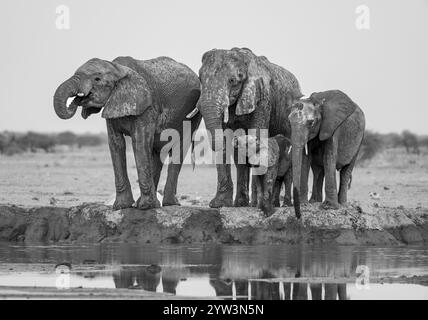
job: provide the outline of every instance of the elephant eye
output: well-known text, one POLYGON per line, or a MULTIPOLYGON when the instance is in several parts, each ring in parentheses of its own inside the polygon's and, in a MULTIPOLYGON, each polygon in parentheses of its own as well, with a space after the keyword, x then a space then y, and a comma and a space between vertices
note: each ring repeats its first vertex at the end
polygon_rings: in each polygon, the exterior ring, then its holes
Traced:
POLYGON ((237 84, 238 81, 233 77, 229 79, 229 83, 233 86, 237 84))
POLYGON ((244 76, 245 75, 241 72, 238 73, 238 77, 241 81, 242 80, 244 76))
POLYGON ((308 124, 309 126, 313 126, 314 122, 313 118, 312 120, 311 118, 309 121, 308 119, 308 124))
POLYGON ((101 81, 101 78, 100 77, 96 77, 94 80, 97 82, 101 81))

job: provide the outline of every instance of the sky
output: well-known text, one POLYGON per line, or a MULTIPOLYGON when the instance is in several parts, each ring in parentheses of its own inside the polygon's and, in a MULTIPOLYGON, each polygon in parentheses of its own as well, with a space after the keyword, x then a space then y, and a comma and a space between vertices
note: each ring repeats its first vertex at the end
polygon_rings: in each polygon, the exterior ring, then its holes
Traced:
POLYGON ((261 1, 245 0, 180 0, 123 0, 119 1, 103 0, 45 0, 41 1, 19 0, 2 0, 0 15, 0 130, 55 132, 70 130, 77 132, 105 132, 105 121, 97 114, 84 121, 79 114, 69 120, 60 120, 53 111, 52 98, 56 87, 86 61, 95 57, 110 60, 123 55, 146 59, 167 55, 186 64, 197 73, 203 53, 214 48, 246 47, 293 72, 299 81, 304 94, 331 89, 340 89, 349 95, 365 112, 367 128, 381 132, 399 132, 406 129, 422 134, 428 134, 428 99, 424 98, 428 91, 428 0, 323 0, 265 0, 261 1), (57 29, 57 8, 61 5, 68 6, 70 14, 70 29, 57 29), (356 9, 363 4, 370 11, 364 11, 365 29, 360 29, 362 13, 356 9))

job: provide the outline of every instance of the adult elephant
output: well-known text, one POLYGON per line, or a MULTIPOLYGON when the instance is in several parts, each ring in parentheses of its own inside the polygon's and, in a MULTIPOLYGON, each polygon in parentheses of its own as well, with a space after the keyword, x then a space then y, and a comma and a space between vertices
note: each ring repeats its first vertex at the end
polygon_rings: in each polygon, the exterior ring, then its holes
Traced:
MULTIPOLYGON (((255 55, 251 50, 244 48, 234 48, 230 50, 214 49, 205 53, 202 58, 202 65, 199 72, 201 84, 201 96, 197 105, 204 119, 207 128, 212 136, 212 148, 214 149, 216 141, 223 141, 224 137, 221 130, 228 129, 268 129, 270 137, 279 134, 289 135, 290 131, 288 116, 291 104, 302 96, 299 84, 294 75, 285 69, 272 63, 265 57, 255 55)), ((210 203, 210 207, 232 206, 233 184, 231 177, 230 164, 224 162, 217 165, 217 192, 215 197, 210 203)), ((249 174, 249 167, 245 164, 237 164, 237 191, 234 206, 248 206, 249 200, 248 194, 249 174)), ((238 163, 237 156, 235 152, 235 163, 238 163)), ((230 149, 226 146, 223 151, 230 149)))
POLYGON ((78 105, 82 107, 82 117, 86 119, 89 115, 100 112, 103 108, 102 117, 106 119, 109 144, 115 177, 116 197, 113 209, 121 209, 131 207, 134 201, 127 173, 125 142, 124 135, 131 135, 138 175, 138 179, 141 195, 137 202, 137 208, 147 209, 159 206, 156 194, 157 187, 164 159, 161 159, 166 144, 173 144, 169 141, 161 141, 161 129, 174 129, 180 138, 174 146, 180 148, 179 158, 173 157, 168 166, 168 174, 164 192, 163 206, 179 204, 176 197, 177 181, 184 157, 190 145, 190 138, 199 125, 202 117, 198 114, 193 115, 190 126, 183 126, 183 122, 191 111, 195 109, 200 93, 198 77, 192 70, 170 58, 164 57, 141 61, 128 57, 119 57, 111 62, 99 59, 91 59, 79 68, 74 75, 59 86, 54 94, 54 107, 57 115, 62 119, 69 119, 75 115, 78 105), (71 96, 75 98, 67 108, 67 101, 71 96), (184 127, 191 131, 184 133, 184 127))
MULTIPOLYGON (((363 111, 344 93, 338 90, 331 90, 323 92, 314 93, 307 99, 302 99, 293 106, 289 118, 291 125, 293 192, 294 204, 296 215, 300 217, 300 202, 302 198, 299 194, 301 183, 307 183, 307 175, 305 182, 301 181, 303 175, 301 171, 305 166, 302 162, 302 157, 305 153, 309 153, 309 160, 314 176, 311 202, 321 202, 323 198, 323 185, 325 177, 325 200, 322 207, 335 209, 339 208, 339 204, 347 204, 347 192, 351 182, 353 170, 364 135, 365 125, 365 117, 363 111), (340 183, 339 192, 337 192, 336 175, 336 170, 340 170, 340 183)), ((304 170, 306 175, 309 170, 304 170)))

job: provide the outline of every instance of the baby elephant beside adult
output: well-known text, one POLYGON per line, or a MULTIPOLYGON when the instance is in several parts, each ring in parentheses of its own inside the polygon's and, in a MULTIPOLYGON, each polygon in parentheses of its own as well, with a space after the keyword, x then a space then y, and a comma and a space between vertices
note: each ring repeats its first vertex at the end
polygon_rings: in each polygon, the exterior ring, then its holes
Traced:
POLYGON ((351 182, 353 170, 363 138, 365 129, 365 117, 363 111, 344 93, 336 89, 318 93, 314 93, 307 99, 302 99, 293 105, 289 118, 291 126, 293 188, 293 196, 296 215, 300 217, 300 202, 307 202, 307 194, 299 194, 301 183, 307 183, 308 168, 302 168, 302 157, 304 152, 308 152, 309 161, 314 175, 311 202, 321 202, 323 196, 322 189, 325 176, 325 200, 322 207, 337 209, 340 204, 347 204, 347 192, 351 182), (339 192, 337 192, 336 175, 336 170, 340 170, 340 183, 339 192))
MULTIPOLYGON (((202 58, 202 65, 199 72, 201 84, 201 95, 198 105, 208 130, 211 134, 213 150, 218 142, 222 143, 224 138, 222 130, 229 129, 234 131, 241 129, 247 133, 253 128, 257 133, 261 130, 268 130, 270 136, 281 134, 290 136, 290 126, 288 117, 292 104, 302 97, 299 82, 291 72, 269 61, 266 57, 256 55, 248 48, 234 48, 230 50, 214 49, 205 53, 202 58)), ((248 206, 249 202, 249 167, 236 161, 237 175, 237 183, 236 196, 234 202, 232 201, 233 187, 230 162, 217 163, 217 192, 214 198, 210 203, 210 207, 229 207, 233 205, 237 207, 248 206)), ((219 150, 227 157, 228 145, 219 150)))
MULTIPOLYGON (((149 209, 160 205, 157 199, 156 192, 163 163, 160 152, 169 141, 160 141, 161 129, 175 129, 180 135, 180 159, 176 159, 168 165, 168 174, 164 192, 163 206, 179 204, 176 198, 176 192, 178 177, 184 157, 192 142, 183 140, 188 134, 183 135, 183 122, 191 111, 195 109, 200 93, 198 76, 188 67, 170 58, 163 57, 142 61, 127 57, 119 57, 111 62, 99 59, 91 59, 79 68, 74 75, 59 86, 54 94, 54 107, 58 116, 63 119, 69 119, 75 115, 78 105, 82 107, 82 117, 86 119, 89 115, 100 112, 103 108, 102 117, 106 119, 109 144, 115 177, 116 197, 113 209, 121 209, 133 206, 134 201, 127 173, 125 142, 124 135, 131 136, 138 175, 138 179, 141 195, 137 202, 137 207, 141 209, 149 209), (75 97, 68 108, 67 99, 75 97)), ((201 114, 193 114, 191 121, 191 137, 201 121, 201 114)))
POLYGON ((238 153, 246 160, 250 167, 253 167, 252 184, 251 206, 257 207, 263 211, 266 216, 272 215, 275 206, 279 206, 279 196, 283 180, 287 181, 285 184, 285 199, 290 199, 291 183, 291 163, 289 154, 290 146, 290 141, 284 136, 280 134, 265 140, 268 141, 261 141, 258 137, 250 135, 244 135, 236 137, 234 145, 238 149, 238 153))

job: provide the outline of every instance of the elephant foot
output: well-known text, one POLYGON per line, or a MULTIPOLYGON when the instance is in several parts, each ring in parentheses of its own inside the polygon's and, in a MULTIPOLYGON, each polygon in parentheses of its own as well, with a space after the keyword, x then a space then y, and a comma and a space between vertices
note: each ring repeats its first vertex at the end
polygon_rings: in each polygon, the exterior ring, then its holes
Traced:
POLYGON ((248 195, 243 195, 242 193, 239 197, 237 196, 234 202, 234 207, 248 207, 249 203, 249 199, 248 195))
POLYGON ((287 199, 289 200, 284 200, 282 207, 292 207, 293 205, 291 199, 287 199))
POLYGON ((214 199, 213 198, 209 204, 209 207, 214 208, 227 207, 231 207, 233 206, 232 191, 228 191, 228 192, 217 193, 214 199))
POLYGON ((327 200, 326 200, 321 204, 320 208, 324 210, 336 210, 340 208, 340 206, 338 202, 327 200))
POLYGON ((172 196, 170 197, 164 197, 162 203, 162 205, 163 207, 168 206, 172 206, 176 205, 180 206, 181 205, 176 196, 172 196))
POLYGON ((136 203, 136 207, 141 210, 146 210, 160 207, 160 203, 156 197, 150 196, 140 196, 136 203))
POLYGON ((135 202, 131 191, 125 191, 127 192, 118 193, 116 194, 116 198, 114 203, 113 206, 113 210, 118 210, 122 209, 131 208, 135 202))
POLYGON ((274 208, 272 204, 270 203, 263 205, 263 209, 262 209, 265 216, 266 217, 270 217, 274 212, 274 208))

